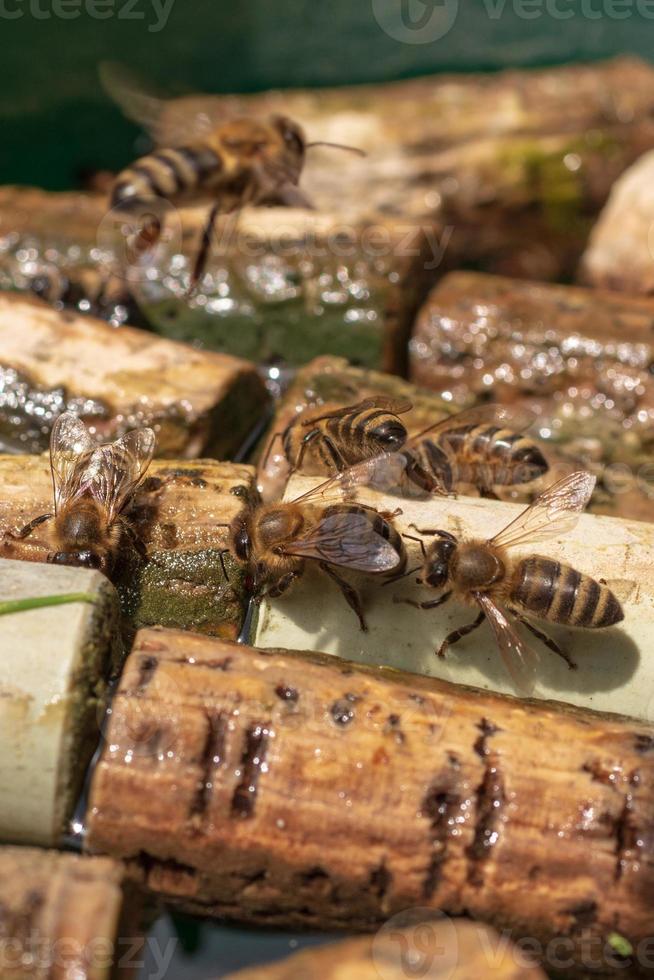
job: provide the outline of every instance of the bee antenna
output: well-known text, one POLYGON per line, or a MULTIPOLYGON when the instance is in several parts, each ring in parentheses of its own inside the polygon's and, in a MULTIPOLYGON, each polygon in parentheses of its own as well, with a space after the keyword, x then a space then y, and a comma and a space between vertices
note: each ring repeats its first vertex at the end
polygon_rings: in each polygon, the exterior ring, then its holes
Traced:
POLYGON ((367 155, 366 151, 354 146, 327 141, 315 141, 310 143, 306 144, 306 149, 319 146, 328 147, 342 150, 353 153, 362 157, 366 157, 367 155))

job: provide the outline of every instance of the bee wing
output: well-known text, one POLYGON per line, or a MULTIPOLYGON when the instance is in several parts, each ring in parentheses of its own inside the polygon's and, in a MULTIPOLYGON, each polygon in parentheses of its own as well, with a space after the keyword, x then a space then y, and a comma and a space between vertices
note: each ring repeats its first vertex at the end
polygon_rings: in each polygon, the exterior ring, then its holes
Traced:
POLYGON ((392 571, 400 563, 400 557, 390 543, 373 529, 371 522, 364 514, 345 512, 330 514, 321 519, 307 536, 293 541, 284 551, 288 555, 313 559, 363 572, 378 573, 392 571))
POLYGON ((385 453, 370 458, 350 467, 297 498, 294 502, 327 504, 340 502, 355 497, 357 488, 365 487, 382 492, 394 492, 401 491, 408 496, 425 496, 407 477, 408 458, 401 452, 385 453))
POLYGON ((209 96, 200 96, 177 99, 164 99, 145 91, 141 82, 124 66, 111 62, 102 62, 98 68, 102 85, 107 93, 120 107, 126 116, 145 128, 158 146, 178 146, 206 136, 218 125, 226 120, 227 114, 224 101, 214 100, 209 96))
POLYGON ((396 415, 404 414, 410 411, 413 407, 412 402, 406 399, 395 398, 390 396, 380 395, 374 395, 364 399, 352 409, 361 410, 368 408, 378 408, 396 415))
POLYGON ((78 416, 70 412, 66 412, 57 417, 51 432, 50 449, 51 472, 53 481, 55 514, 59 512, 63 505, 85 490, 86 468, 95 448, 95 444, 85 425, 78 416))
POLYGON ((561 535, 573 529, 592 494, 596 481, 595 475, 582 471, 576 471, 551 486, 540 495, 512 522, 490 540, 492 544, 503 547, 510 547, 523 543, 532 543, 552 537, 561 535))
POLYGON ((384 396, 373 396, 354 404, 331 409, 327 408, 323 415, 316 415, 316 408, 310 405, 299 415, 300 423, 303 427, 307 427, 322 419, 335 418, 340 418, 347 414, 360 412, 370 408, 378 408, 398 415, 410 411, 413 406, 411 402, 384 396), (311 417, 303 419, 305 413, 311 417))
POLYGON ((535 686, 540 660, 538 653, 530 646, 524 643, 505 615, 486 594, 477 593, 475 597, 481 607, 494 634, 503 661, 513 681, 517 692, 521 695, 527 697, 532 694, 535 686))
POLYGON ((150 428, 146 427, 128 432, 125 436, 108 445, 98 447, 93 452, 86 466, 86 484, 89 491, 102 505, 109 523, 121 512, 130 497, 143 479, 153 456, 155 445, 155 432, 150 428))
POLYGON ((427 427, 410 438, 408 445, 412 446, 427 437, 443 434, 447 432, 484 424, 494 424, 502 428, 509 428, 518 433, 527 429, 534 421, 536 417, 535 413, 526 406, 506 406, 489 403, 460 411, 427 427))

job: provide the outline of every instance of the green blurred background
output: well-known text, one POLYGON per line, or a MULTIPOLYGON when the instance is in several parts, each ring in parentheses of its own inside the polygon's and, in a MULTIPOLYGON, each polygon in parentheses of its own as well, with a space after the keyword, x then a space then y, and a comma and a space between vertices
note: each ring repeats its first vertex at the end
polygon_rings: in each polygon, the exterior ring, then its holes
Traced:
POLYGON ((0 0, 0 107, 4 134, 0 150, 0 182, 32 183, 56 190, 78 185, 80 171, 119 167, 132 157, 137 129, 122 118, 100 89, 96 67, 102 59, 119 60, 171 95, 191 91, 255 91, 269 87, 314 86, 384 80, 437 71, 499 68, 595 59, 629 51, 647 57, 654 48, 654 2, 650 0, 401 0, 276 0, 22 0, 0 0))

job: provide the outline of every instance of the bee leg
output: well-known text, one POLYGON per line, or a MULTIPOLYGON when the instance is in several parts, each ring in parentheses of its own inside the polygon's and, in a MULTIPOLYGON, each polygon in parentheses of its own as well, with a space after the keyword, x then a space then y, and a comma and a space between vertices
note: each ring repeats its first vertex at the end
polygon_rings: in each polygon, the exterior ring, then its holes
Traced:
POLYGON ((418 542, 420 546, 423 559, 426 559, 426 551, 425 547, 424 542, 421 538, 414 535, 403 533, 402 537, 408 540, 412 540, 418 542))
POLYGON ((326 563, 320 562, 320 568, 333 579, 340 589, 349 606, 353 609, 359 620, 361 630, 366 633, 368 628, 364 618, 361 602, 359 595, 353 587, 338 575, 332 567, 326 563))
POLYGON ((480 498, 487 499, 496 500, 500 499, 491 487, 483 486, 479 488, 479 492, 480 498))
POLYGON ((203 230, 200 247, 192 270, 189 289, 189 295, 193 294, 205 270, 215 222, 221 205, 217 202, 211 209, 206 223, 203 230))
POLYGON ((274 585, 269 588, 265 594, 269 598, 276 598, 285 593, 299 575, 297 572, 289 572, 289 573, 281 577, 274 585))
POLYGON ((307 450, 311 444, 320 434, 320 429, 313 429, 303 437, 298 453, 297 458, 293 467, 293 472, 297 472, 301 468, 304 457, 307 450))
POLYGON ((562 658, 567 664, 569 669, 577 669, 578 666, 564 650, 549 636, 531 624, 528 620, 512 609, 510 610, 517 620, 523 625, 538 639, 549 649, 562 658))
POLYGON ((38 526, 48 520, 52 519, 54 515, 48 513, 39 516, 31 521, 18 532, 6 531, 4 537, 16 540, 21 540, 25 538, 38 526))
POLYGON ((387 521, 391 521, 397 517, 403 514, 403 510, 399 507, 392 510, 394 511, 382 510, 378 511, 379 516, 387 521))
POLYGON ((419 528, 413 523, 408 526, 418 531, 422 535, 435 536, 452 541, 456 543, 457 541, 456 537, 449 532, 442 529, 419 528))
POLYGON ((323 441, 324 445, 332 460, 334 466, 337 472, 341 472, 346 469, 348 464, 336 446, 329 437, 324 436, 323 441))
POLYGON ((452 594, 450 590, 437 598, 421 602, 415 600, 397 597, 393 597, 393 602, 396 604, 407 604, 419 609, 433 609, 446 603, 450 598, 452 594))
POLYGON ((382 587, 392 584, 417 572, 421 570, 422 566, 420 565, 409 569, 406 571, 395 575, 389 578, 382 583, 382 587))
POLYGON ((147 559, 147 550, 145 545, 133 526, 128 521, 124 520, 121 523, 121 530, 128 539, 133 549, 143 561, 147 559))
POLYGON ((485 614, 482 610, 473 622, 459 628, 448 635, 443 642, 437 652, 438 657, 443 658, 447 649, 472 632, 480 626, 485 621, 485 614))

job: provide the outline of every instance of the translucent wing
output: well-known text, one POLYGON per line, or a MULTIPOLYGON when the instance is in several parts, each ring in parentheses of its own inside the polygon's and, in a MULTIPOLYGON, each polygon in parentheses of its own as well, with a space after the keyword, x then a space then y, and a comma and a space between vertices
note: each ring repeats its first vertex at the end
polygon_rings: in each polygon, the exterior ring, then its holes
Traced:
POLYGON ((411 402, 384 396, 373 396, 354 404, 326 410, 324 414, 318 415, 315 407, 309 407, 299 417, 302 426, 307 427, 322 419, 342 417, 347 414, 356 413, 371 408, 377 408, 398 415, 408 412, 413 407, 411 402), (302 418, 305 413, 310 417, 302 418))
POLYGON ((536 417, 534 412, 526 406, 510 406, 498 405, 489 403, 463 410, 427 427, 411 437, 408 444, 411 447, 425 438, 442 435, 446 432, 469 428, 484 424, 492 424, 502 428, 508 428, 515 432, 519 433, 527 429, 534 421, 536 417))
POLYGON ((324 504, 341 502, 356 497, 356 491, 361 488, 369 488, 377 491, 391 493, 401 492, 408 496, 423 498, 426 494, 407 477, 408 458, 401 452, 384 453, 361 462, 345 470, 299 497, 295 502, 324 504))
POLYGON ((53 480, 55 513, 58 513, 64 504, 85 490, 84 484, 87 465, 96 445, 83 422, 73 413, 67 412, 60 415, 56 420, 51 431, 50 446, 51 471, 53 480))
POLYGON ((358 410, 364 410, 368 408, 379 408, 390 413, 398 415, 404 414, 410 411, 413 407, 412 402, 406 399, 401 399, 383 395, 373 395, 361 401, 355 408, 358 410))
POLYGON ((491 543, 503 547, 510 547, 523 543, 532 543, 569 532, 575 526, 581 513, 587 504, 592 494, 597 479, 592 474, 582 471, 577 471, 567 476, 547 489, 511 523, 491 539, 491 543))
POLYGON ((521 695, 527 697, 533 693, 540 663, 540 658, 536 650, 524 643, 504 614, 485 593, 477 593, 475 597, 484 612, 494 634, 503 661, 513 681, 517 692, 521 695))
POLYGON ((400 556, 387 540, 374 530, 370 519, 360 513, 345 512, 330 514, 320 520, 310 534, 303 538, 291 542, 284 550, 285 554, 324 561, 331 564, 371 573, 380 573, 390 571, 396 568, 400 561, 400 556))
POLYGON ((185 97, 177 99, 163 99, 145 91, 141 83, 125 67, 112 62, 103 62, 99 67, 100 79, 105 90, 121 108, 126 116, 145 128, 159 146, 178 146, 204 137, 229 117, 225 100, 202 95, 185 97))
POLYGON ((101 503, 110 523, 119 514, 143 479, 153 456, 155 445, 155 432, 148 427, 128 432, 125 436, 111 444, 96 448, 92 453, 85 467, 85 488, 101 503))

